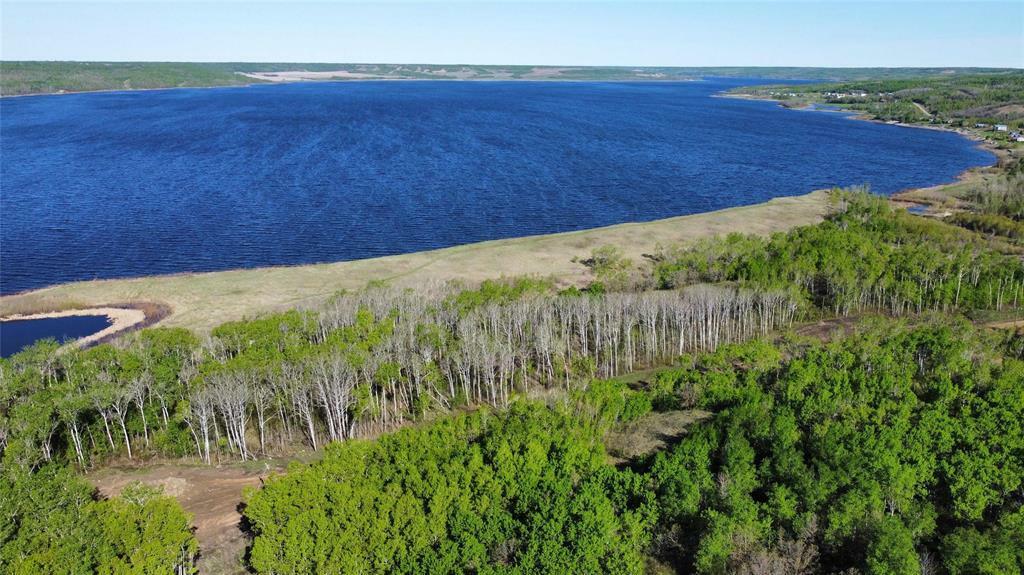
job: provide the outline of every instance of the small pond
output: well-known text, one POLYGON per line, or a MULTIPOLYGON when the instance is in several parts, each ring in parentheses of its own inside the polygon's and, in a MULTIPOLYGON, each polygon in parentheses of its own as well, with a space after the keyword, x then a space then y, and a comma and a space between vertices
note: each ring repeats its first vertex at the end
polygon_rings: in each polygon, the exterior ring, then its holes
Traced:
POLYGON ((14 320, 0 322, 0 357, 8 357, 16 353, 38 341, 50 338, 62 343, 90 335, 103 330, 111 324, 109 318, 103 315, 91 315, 87 316, 73 316, 37 319, 14 320))

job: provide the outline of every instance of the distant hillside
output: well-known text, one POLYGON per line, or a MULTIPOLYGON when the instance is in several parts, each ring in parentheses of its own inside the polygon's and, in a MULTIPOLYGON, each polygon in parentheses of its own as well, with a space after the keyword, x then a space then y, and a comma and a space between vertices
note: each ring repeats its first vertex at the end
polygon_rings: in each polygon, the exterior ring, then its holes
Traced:
POLYGON ((916 78, 886 78, 842 81, 838 83, 765 86, 753 86, 736 89, 736 93, 779 100, 789 107, 820 103, 835 105, 866 113, 878 119, 914 123, 927 123, 970 126, 979 123, 1001 122, 1014 127, 1024 126, 1024 71, 1017 70, 983 74, 978 73, 916 78))
POLYGON ((197 87, 243 85, 256 81, 237 74, 222 66, 192 63, 145 63, 61 62, 29 62, 5 61, 0 63, 0 93, 4 96, 47 93, 166 88, 173 87, 197 87))
POLYGON ((617 67, 379 64, 303 63, 184 63, 162 62, 68 62, 0 61, 0 94, 5 96, 47 93, 187 87, 229 86, 263 82, 334 80, 406 79, 602 81, 685 81, 707 76, 760 78, 770 80, 809 80, 832 81, 886 80, 929 77, 939 78, 969 74, 1001 72, 997 69, 963 68, 883 68, 707 67, 617 67))

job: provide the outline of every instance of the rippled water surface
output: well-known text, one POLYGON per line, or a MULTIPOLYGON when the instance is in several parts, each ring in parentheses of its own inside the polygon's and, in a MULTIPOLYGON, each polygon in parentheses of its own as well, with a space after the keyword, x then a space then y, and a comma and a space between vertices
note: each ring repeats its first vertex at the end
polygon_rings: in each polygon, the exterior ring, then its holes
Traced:
POLYGON ((105 329, 110 325, 109 317, 97 315, 98 316, 75 316, 22 320, 6 321, 0 322, 0 357, 7 357, 38 341, 45 339, 53 339, 60 343, 87 336, 105 329))
POLYGON ((969 166, 992 163, 993 157, 966 140, 948 133, 854 121, 836 113, 788 111, 770 103, 712 97, 739 81, 712 81, 683 83, 353 82, 32 97, 0 100, 0 291, 7 293, 73 280, 364 258, 506 237, 571 230, 708 211, 836 185, 868 184, 882 193, 948 181, 969 166))

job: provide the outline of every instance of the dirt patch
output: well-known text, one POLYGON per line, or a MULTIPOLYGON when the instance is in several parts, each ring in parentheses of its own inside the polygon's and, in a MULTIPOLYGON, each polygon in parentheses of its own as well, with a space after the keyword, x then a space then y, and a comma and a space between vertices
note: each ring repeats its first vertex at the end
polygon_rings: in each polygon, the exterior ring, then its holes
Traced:
POLYGON ((651 413, 637 420, 618 427, 605 434, 604 443, 608 453, 616 464, 657 452, 677 443, 687 432, 690 426, 711 417, 712 413, 700 410, 674 410, 670 411, 651 413))
POLYGON ((1011 321, 1006 321, 990 323, 986 327, 995 329, 1018 330, 1024 330, 1024 320, 1015 320, 1011 321))
POLYGON ((555 78, 561 76, 572 68, 552 67, 535 67, 523 75, 523 78, 531 79, 542 78, 555 78))
POLYGON ((262 478, 281 468, 262 463, 252 465, 226 465, 217 467, 178 465, 160 465, 142 469, 108 468, 87 476, 96 486, 102 495, 108 497, 117 495, 129 483, 138 481, 146 485, 163 488, 165 494, 175 497, 192 517, 200 550, 199 572, 205 574, 242 574, 246 572, 242 565, 242 560, 248 540, 240 526, 243 488, 260 486, 262 478))
POLYGON ((798 327, 794 330, 797 335, 816 339, 826 343, 836 338, 848 334, 853 331, 858 323, 864 320, 866 316, 862 315, 851 315, 851 316, 832 318, 815 322, 809 322, 798 327))

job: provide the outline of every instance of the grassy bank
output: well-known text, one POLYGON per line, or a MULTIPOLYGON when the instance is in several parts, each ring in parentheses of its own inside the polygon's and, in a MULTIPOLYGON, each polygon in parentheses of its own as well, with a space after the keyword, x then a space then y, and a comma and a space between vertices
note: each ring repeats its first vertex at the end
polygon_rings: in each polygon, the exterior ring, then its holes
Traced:
POLYGON ((768 234, 820 221, 828 209, 827 193, 817 192, 801 196, 775 199, 762 204, 642 223, 625 224, 575 232, 491 241, 425 252, 336 263, 71 283, 0 298, 0 315, 66 307, 69 303, 80 306, 147 301, 168 304, 172 311, 161 324, 206 331, 221 323, 276 310, 321 302, 341 290, 359 289, 374 281, 388 281, 399 286, 415 286, 434 281, 460 280, 471 284, 494 277, 531 275, 552 276, 561 284, 580 284, 590 280, 590 270, 576 259, 587 257, 594 248, 605 245, 622 246, 624 256, 638 263, 659 246, 687 242, 733 232, 768 234))

